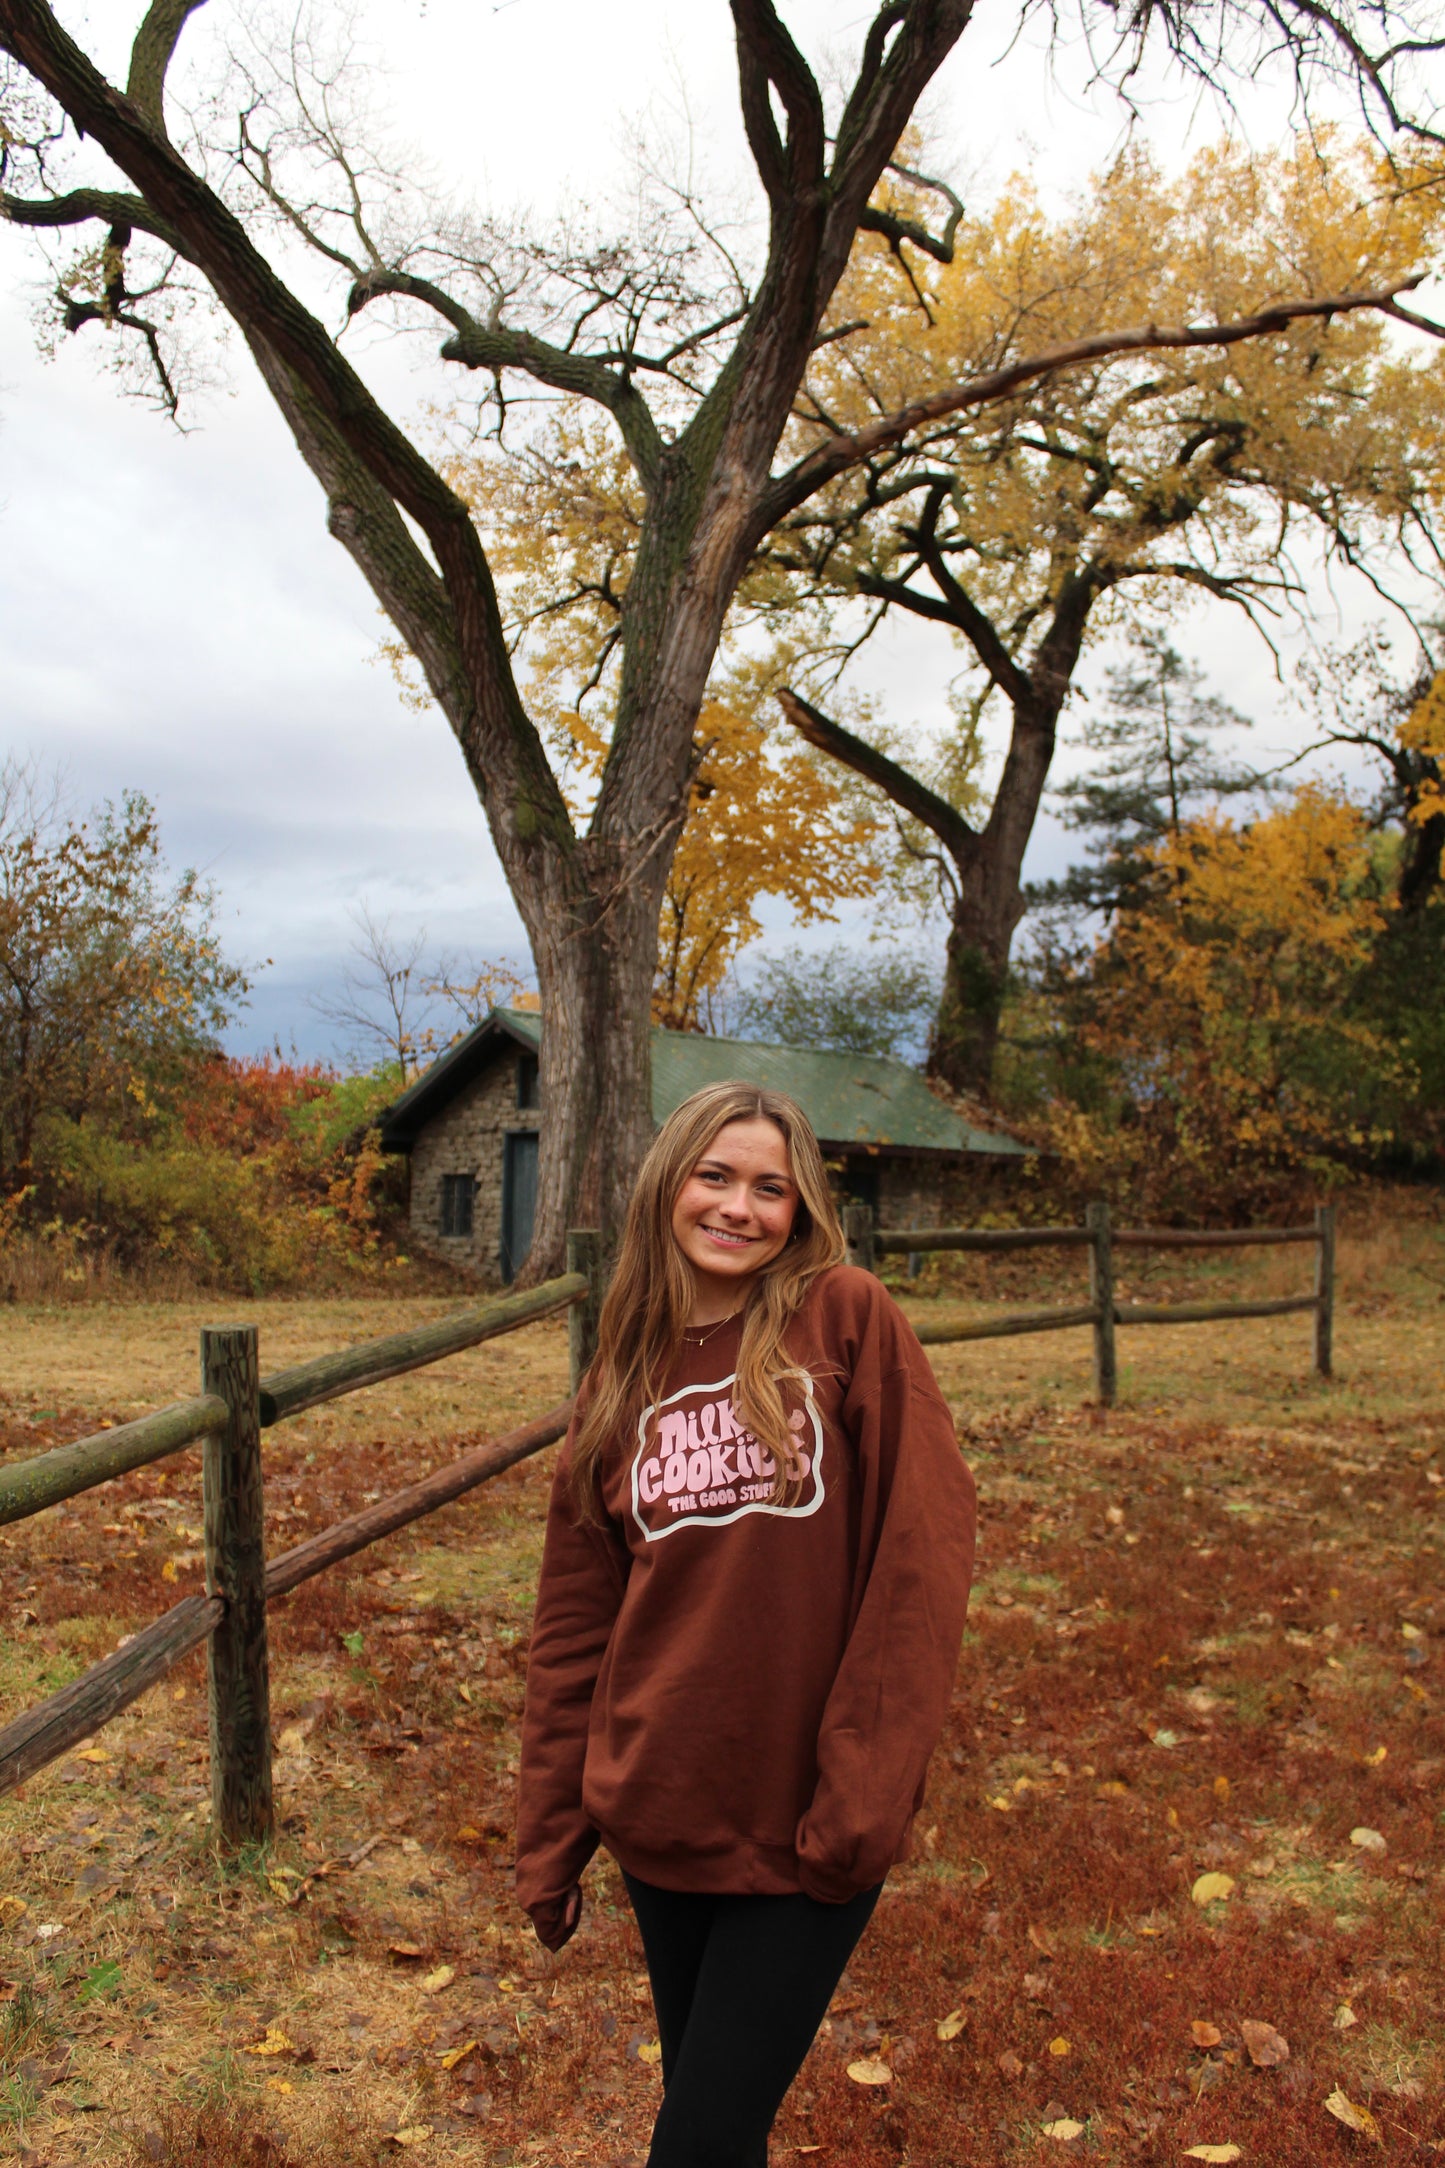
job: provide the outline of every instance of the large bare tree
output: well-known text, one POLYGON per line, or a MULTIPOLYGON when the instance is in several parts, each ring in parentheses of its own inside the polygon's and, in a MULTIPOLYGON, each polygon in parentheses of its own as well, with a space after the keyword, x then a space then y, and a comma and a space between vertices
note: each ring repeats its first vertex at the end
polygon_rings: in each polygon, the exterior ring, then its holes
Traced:
MULTIPOLYGON (((550 246, 467 217, 408 218, 402 186, 370 165, 344 120, 345 80, 316 64, 299 32, 278 69, 256 48, 240 51, 226 129, 169 125, 167 77, 194 0, 152 0, 136 34, 125 83, 109 82, 42 0, 0 0, 0 49, 11 61, 0 133, 0 209, 19 224, 86 243, 59 276, 66 325, 99 324, 134 341, 170 406, 184 396, 184 364, 169 330, 188 279, 231 318, 327 499, 328 527, 356 561, 457 736, 532 945, 546 1020, 542 1052, 543 1154, 533 1272, 555 1260, 568 1219, 585 1207, 615 1231, 650 1125, 648 1016, 660 897, 688 800, 695 722, 729 604, 762 540, 821 487, 920 428, 1115 347, 1211 345, 1293 318, 1392 303, 1393 291, 1270 295, 1248 323, 1123 327, 1026 355, 800 449, 788 438, 799 390, 819 343, 845 331, 828 313, 860 230, 883 233, 896 248, 948 256, 953 239, 873 200, 918 101, 970 23, 974 0, 882 0, 867 27, 853 79, 830 117, 817 80, 770 0, 732 0, 742 119, 767 211, 757 270, 701 240, 686 196, 617 239, 563 237, 550 246), (622 663, 611 749, 586 829, 576 824, 516 682, 480 523, 353 365, 302 290, 318 268, 345 284, 347 317, 387 308, 407 324, 438 323, 444 362, 479 375, 500 410, 519 382, 591 401, 611 417, 646 492, 646 513, 620 623, 622 663)), ((1343 74, 1393 129, 1409 121, 1399 78, 1438 43, 1420 0, 1144 0, 1129 9, 1083 0, 1083 27, 1112 44, 1124 76, 1154 39, 1199 74, 1252 63, 1272 44, 1300 74, 1343 74)))

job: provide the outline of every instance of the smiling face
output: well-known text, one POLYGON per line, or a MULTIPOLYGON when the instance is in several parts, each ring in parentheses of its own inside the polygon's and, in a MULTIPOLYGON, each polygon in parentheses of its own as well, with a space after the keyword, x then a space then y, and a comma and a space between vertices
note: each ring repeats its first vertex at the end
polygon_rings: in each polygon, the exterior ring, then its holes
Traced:
POLYGON ((741 1307, 753 1277, 781 1253, 791 1234, 799 1200, 783 1133, 771 1120, 758 1118, 727 1123, 709 1142, 684 1183, 673 1210, 672 1233, 694 1274, 697 1294, 688 1322, 695 1325, 717 1322, 741 1307))

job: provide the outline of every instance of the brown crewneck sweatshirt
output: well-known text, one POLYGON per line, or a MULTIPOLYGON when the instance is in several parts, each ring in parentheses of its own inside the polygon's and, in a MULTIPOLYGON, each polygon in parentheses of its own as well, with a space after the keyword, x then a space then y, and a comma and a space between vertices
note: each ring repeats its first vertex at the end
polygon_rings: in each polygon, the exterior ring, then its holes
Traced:
POLYGON ((569 1499, 570 1437, 555 1476, 528 1668, 518 1832, 517 1893, 546 1939, 599 1840, 625 1869, 652 1884, 683 1891, 810 1895, 836 1903, 878 1882, 902 1858, 953 1688, 975 1546, 974 1492, 948 1409, 914 1333, 875 1276, 844 1265, 818 1277, 789 1330, 786 1347, 809 1381, 792 1424, 808 1470, 795 1503, 771 1504, 771 1459, 742 1425, 732 1399, 741 1320, 688 1336, 656 1405, 644 1411, 636 1436, 603 1454, 600 1524, 578 1523, 569 1499))

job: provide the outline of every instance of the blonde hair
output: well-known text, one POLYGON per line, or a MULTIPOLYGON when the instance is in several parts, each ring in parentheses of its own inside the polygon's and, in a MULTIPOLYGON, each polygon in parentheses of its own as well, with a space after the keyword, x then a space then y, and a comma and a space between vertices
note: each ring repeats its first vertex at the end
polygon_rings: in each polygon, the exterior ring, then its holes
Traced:
POLYGON ((586 1376, 587 1401, 573 1444, 573 1495, 578 1510, 590 1514, 597 1496, 599 1459, 610 1441, 631 1437, 646 1405, 655 1404, 678 1353, 695 1293, 694 1276, 673 1235, 673 1213, 684 1185, 714 1137, 731 1122, 764 1119, 782 1133, 798 1200, 791 1235, 782 1252, 753 1278, 747 1294, 737 1368, 737 1412, 775 1461, 773 1502, 786 1503, 800 1485, 801 1475, 783 1387, 799 1374, 783 1353, 783 1338, 813 1279, 846 1259, 846 1247, 816 1136, 800 1107, 785 1095, 733 1080, 695 1092, 668 1117, 646 1155, 633 1193, 617 1262, 599 1317, 597 1352, 586 1376))

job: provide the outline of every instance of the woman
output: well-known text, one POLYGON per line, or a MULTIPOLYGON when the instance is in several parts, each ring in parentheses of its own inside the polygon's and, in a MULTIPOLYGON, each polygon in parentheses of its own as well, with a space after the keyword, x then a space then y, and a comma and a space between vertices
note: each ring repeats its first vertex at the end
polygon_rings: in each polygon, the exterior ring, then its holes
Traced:
POLYGON ((913 1332, 874 1276, 849 1267, 817 1140, 792 1100, 742 1083, 699 1091, 670 1116, 643 1162, 597 1344, 555 1480, 527 1675, 516 1888, 545 1946, 560 1950, 581 1916, 580 1876, 600 1840, 621 1866, 643 1940, 657 2014, 665 2089, 648 2168, 766 2168, 767 2134, 894 1862, 901 1861, 953 1685, 975 1540, 973 1490, 945 1404, 913 1332))

